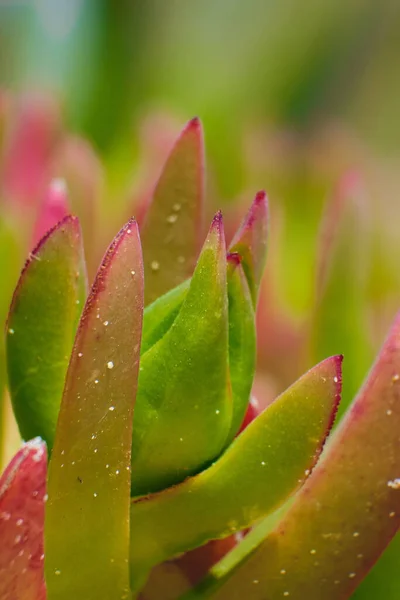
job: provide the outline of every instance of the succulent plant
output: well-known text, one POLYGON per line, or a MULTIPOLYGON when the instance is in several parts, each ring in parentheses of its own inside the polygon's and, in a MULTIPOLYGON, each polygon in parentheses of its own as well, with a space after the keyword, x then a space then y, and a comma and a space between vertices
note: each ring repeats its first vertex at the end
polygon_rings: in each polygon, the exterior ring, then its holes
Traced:
MULTIPOLYGON (((340 403, 342 383, 342 356, 337 354, 320 361, 261 411, 252 397, 256 360, 256 312, 267 247, 268 208, 265 193, 259 192, 230 244, 226 245, 222 213, 215 214, 205 240, 201 240, 204 184, 202 127, 196 118, 187 125, 172 150, 141 224, 130 218, 108 247, 89 292, 79 219, 66 215, 43 236, 30 254, 14 292, 6 328, 6 354, 9 392, 22 438, 26 441, 0 479, 0 600, 115 600, 124 598, 250 600, 350 598, 398 530, 400 519, 400 403, 400 316, 396 321, 365 383, 330 434, 340 403)), ((328 279, 340 262, 343 235, 333 232, 320 269, 320 285, 311 344, 323 346, 324 317, 334 306, 328 279)), ((55 193, 63 214, 68 208, 57 185, 49 196, 42 221, 48 226, 55 193)))

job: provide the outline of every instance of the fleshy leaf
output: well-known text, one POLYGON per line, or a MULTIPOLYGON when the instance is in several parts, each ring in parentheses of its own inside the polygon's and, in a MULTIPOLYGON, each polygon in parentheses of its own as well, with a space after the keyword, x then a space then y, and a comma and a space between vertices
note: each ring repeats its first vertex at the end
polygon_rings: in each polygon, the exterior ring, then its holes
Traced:
POLYGON ((191 281, 187 280, 175 288, 171 290, 156 300, 145 309, 144 314, 141 350, 142 355, 154 345, 169 330, 177 316, 181 308, 191 281))
POLYGON ((49 186, 43 202, 39 209, 39 214, 36 222, 34 234, 34 245, 38 244, 43 236, 60 221, 68 215, 69 209, 66 185, 64 180, 60 179, 54 179, 49 186))
POLYGON ((262 191, 257 194, 253 203, 241 226, 235 235, 230 246, 230 253, 237 253, 241 256, 243 268, 247 278, 254 305, 256 305, 259 287, 264 269, 266 257, 267 243, 268 217, 268 209, 266 193, 262 191))
POLYGON ((284 393, 248 426, 219 459, 208 469, 176 486, 153 495, 132 501, 131 512, 131 569, 133 585, 140 585, 151 567, 174 556, 203 544, 211 539, 222 538, 247 527, 276 508, 304 482, 309 471, 315 464, 333 420, 339 398, 341 377, 341 357, 334 357, 324 361, 306 374, 284 393))
POLYGON ((254 553, 245 560, 228 576, 215 584, 222 586, 218 593, 205 595, 219 600, 244 598, 268 600, 287 596, 296 600, 349 598, 399 528, 400 520, 400 317, 399 313, 392 330, 365 384, 332 438, 311 477, 296 498, 292 506, 275 529, 254 553))
POLYGON ((139 380, 138 399, 135 411, 132 454, 132 494, 137 495, 159 490, 182 480, 216 458, 223 448, 229 431, 232 415, 232 401, 228 387, 228 310, 226 276, 225 242, 221 214, 215 217, 205 243, 183 304, 175 321, 166 334, 142 356, 139 380))
POLYGON ((51 451, 69 357, 86 293, 86 274, 79 221, 74 217, 66 217, 45 236, 31 254, 22 273, 13 297, 7 324, 6 352, 10 392, 17 421, 23 438, 28 439, 39 436, 45 440, 51 451))
POLYGON ((133 406, 136 392, 143 305, 143 268, 137 224, 132 220, 121 230, 107 251, 99 270, 81 319, 68 371, 49 471, 48 487, 49 499, 46 512, 46 579, 48 590, 48 600, 89 600, 127 598, 129 591, 129 571, 128 567, 130 475, 133 406))
POLYGON ((147 211, 141 233, 146 281, 145 300, 146 305, 176 286, 192 275, 198 251, 201 232, 204 185, 204 168, 202 127, 199 119, 195 118, 187 124, 172 150, 153 194, 152 201, 147 211))
POLYGON ((44 556, 43 549, 44 504, 46 497, 46 451, 45 444, 39 440, 32 440, 24 445, 14 457, 0 479, 0 598, 4 599, 33 600, 44 600, 45 596, 43 565, 44 556))
POLYGON ((238 254, 228 254, 228 270, 227 274, 228 288, 229 320, 229 362, 233 404, 232 422, 229 436, 227 441, 230 442, 238 431, 245 415, 249 400, 254 376, 256 357, 256 343, 255 316, 248 284, 238 254))
POLYGON ((373 359, 372 343, 368 336, 368 320, 365 308, 367 278, 370 259, 368 213, 365 195, 358 177, 350 172, 340 183, 332 198, 328 203, 324 220, 322 224, 320 246, 317 254, 320 258, 317 273, 317 294, 312 326, 312 360, 318 361, 324 356, 338 352, 342 352, 346 358, 344 366, 342 401, 339 408, 338 419, 342 417, 358 390, 373 359))

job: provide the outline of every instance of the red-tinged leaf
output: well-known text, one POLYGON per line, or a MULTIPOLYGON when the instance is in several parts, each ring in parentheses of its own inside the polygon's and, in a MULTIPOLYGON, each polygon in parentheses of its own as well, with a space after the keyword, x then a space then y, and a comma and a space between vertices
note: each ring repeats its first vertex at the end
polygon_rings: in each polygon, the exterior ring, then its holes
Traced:
POLYGON ((204 190, 204 167, 202 130, 200 121, 196 118, 187 124, 172 150, 156 187, 141 230, 146 284, 145 295, 145 304, 148 304, 192 275, 200 245, 202 222, 202 209, 204 190))
POLYGON ((66 217, 45 236, 31 254, 22 273, 13 297, 8 319, 6 345, 9 388, 15 414, 22 437, 27 440, 39 436, 46 441, 48 448, 52 448, 58 414, 69 358, 86 293, 86 274, 79 221, 74 217, 66 217))
POLYGON ((175 486, 143 498, 133 499, 131 507, 131 570, 133 585, 139 590, 153 566, 214 539, 225 538, 231 534, 247 528, 274 511, 303 484, 317 460, 332 423, 340 396, 341 376, 341 357, 333 357, 324 361, 305 374, 278 398, 238 436, 225 452, 207 469, 175 486))
POLYGON ((254 305, 256 305, 259 287, 264 269, 266 257, 267 243, 268 217, 268 206, 265 192, 261 191, 256 196, 250 209, 238 231, 236 233, 230 246, 230 253, 236 252, 242 257, 242 263, 248 282, 254 305))
POLYGON ((241 425, 239 432, 240 433, 256 418, 261 411, 259 404, 256 398, 253 395, 250 400, 246 411, 245 416, 241 425))
POLYGON ((48 487, 49 499, 46 512, 46 578, 49 600, 112 600, 129 597, 129 535, 130 473, 133 407, 136 393, 143 310, 143 272, 141 251, 137 225, 132 220, 120 232, 110 246, 100 267, 81 319, 68 371, 49 471, 48 487))
POLYGON ((313 316, 311 346, 312 360, 319 360, 328 354, 342 352, 346 358, 344 365, 344 384, 341 404, 339 408, 338 419, 342 417, 357 392, 373 359, 372 343, 369 337, 368 316, 366 310, 366 301, 368 274, 371 264, 370 241, 370 225, 368 221, 368 204, 365 192, 359 177, 350 172, 339 182, 338 187, 327 205, 324 219, 322 223, 320 246, 317 253, 320 262, 317 267, 316 296, 316 303, 313 316))
POLYGON ((399 314, 368 379, 332 438, 309 480, 299 493, 291 507, 275 529, 256 550, 219 581, 213 580, 217 587, 222 585, 217 593, 212 593, 212 584, 205 596, 221 600, 249 599, 272 600, 286 596, 296 600, 333 600, 349 598, 398 530, 400 521, 400 314, 399 314))
POLYGON ((43 549, 44 505, 46 497, 46 451, 45 444, 39 440, 32 440, 24 445, 12 460, 0 479, 0 599, 5 600, 44 600, 45 596, 43 565, 44 556, 43 549))
POLYGON ((66 185, 63 179, 54 179, 51 183, 48 189, 43 202, 39 209, 39 214, 37 219, 33 236, 33 245, 36 246, 42 237, 69 213, 69 206, 66 185))

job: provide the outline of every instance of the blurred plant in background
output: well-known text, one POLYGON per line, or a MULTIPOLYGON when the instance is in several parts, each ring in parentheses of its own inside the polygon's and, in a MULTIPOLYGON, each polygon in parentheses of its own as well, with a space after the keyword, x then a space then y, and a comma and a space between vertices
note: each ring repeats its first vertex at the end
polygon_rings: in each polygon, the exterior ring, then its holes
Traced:
MULTIPOLYGON (((0 316, 3 323, 23 260, 43 233, 69 207, 82 224, 89 275, 93 277, 106 243, 133 212, 140 219, 183 118, 200 113, 205 124, 209 159, 206 215, 209 220, 217 208, 223 207, 228 238, 233 235, 251 191, 265 186, 271 199, 268 268, 261 288, 258 312, 258 366, 253 391, 261 406, 267 405, 303 372, 330 354, 344 353, 342 413, 359 388, 400 304, 398 220, 400 119, 397 114, 398 96, 399 10, 395 2, 311 2, 301 6, 293 0, 282 3, 248 2, 192 3, 136 2, 39 0, 35 2, 6 2, 0 5, 0 117, 1 162, 0 173, 1 226, 0 231, 1 290, 0 316)), ((398 598, 400 587, 395 573, 400 554, 398 536, 354 596, 358 598, 398 598)), ((7 403, 2 417, 8 423, 2 445, 4 466, 20 444, 7 403)), ((4 351, 2 347, 0 385, 5 386, 4 351)))

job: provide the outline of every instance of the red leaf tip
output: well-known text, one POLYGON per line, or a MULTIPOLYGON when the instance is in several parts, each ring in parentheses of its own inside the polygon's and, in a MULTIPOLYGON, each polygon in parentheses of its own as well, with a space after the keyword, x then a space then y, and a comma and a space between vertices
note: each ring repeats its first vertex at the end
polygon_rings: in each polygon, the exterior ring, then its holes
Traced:
POLYGON ((219 233, 222 233, 223 225, 223 219, 221 210, 218 210, 213 219, 211 224, 210 231, 215 231, 219 233))
POLYGON ((197 131, 201 129, 201 121, 199 117, 195 116, 188 122, 185 128, 186 131, 191 131, 189 130, 197 131))
POLYGON ((237 266, 242 263, 242 258, 239 253, 235 252, 232 252, 227 254, 227 262, 233 265, 233 266, 237 266))

